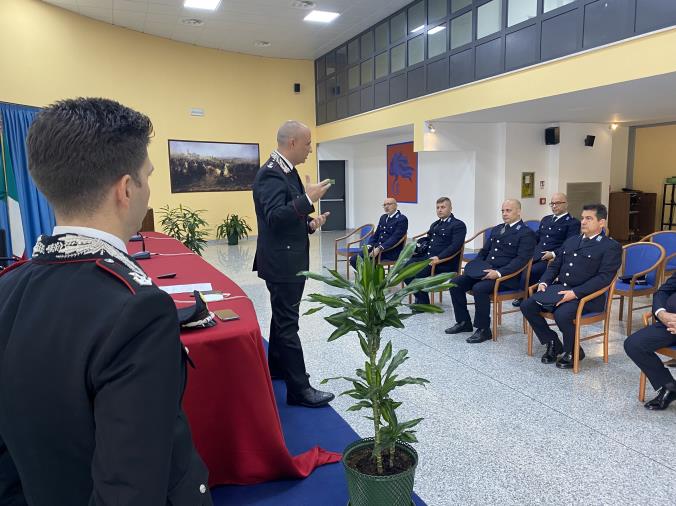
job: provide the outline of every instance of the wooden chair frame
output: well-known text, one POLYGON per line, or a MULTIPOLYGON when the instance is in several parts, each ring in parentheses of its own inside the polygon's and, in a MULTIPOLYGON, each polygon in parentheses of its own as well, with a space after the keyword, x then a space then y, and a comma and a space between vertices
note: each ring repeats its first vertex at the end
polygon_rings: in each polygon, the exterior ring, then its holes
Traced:
POLYGON ((461 263, 470 261, 472 259, 465 258, 464 255, 465 245, 477 238, 478 236, 483 234, 487 231, 492 229, 494 227, 487 227, 477 232, 472 236, 464 241, 463 250, 463 255, 461 263))
POLYGON ((345 259, 340 259, 340 261, 345 261, 347 264, 346 271, 347 269, 347 279, 350 279, 350 268, 349 261, 351 257, 357 255, 358 253, 349 251, 352 246, 360 243, 374 234, 375 228, 373 224, 364 224, 344 236, 335 239, 334 244, 334 268, 337 272, 338 267, 339 257, 345 257, 345 259), (362 236, 360 235, 358 239, 354 241, 348 241, 346 245, 346 251, 344 252, 339 251, 338 245, 340 241, 348 239, 358 233, 361 234, 361 232, 364 228, 370 226, 372 230, 362 236))
MULTIPOLYGON (((623 320, 624 298, 628 297, 627 320, 627 336, 631 334, 633 319, 632 317, 635 310, 644 309, 649 305, 633 308, 633 301, 634 297, 648 296, 654 294, 659 288, 662 277, 665 264, 665 258, 666 254, 664 248, 659 244, 650 242, 650 244, 658 247, 661 252, 660 256, 656 263, 649 268, 633 275, 630 281, 630 288, 626 290, 615 288, 614 294, 618 296, 614 299, 620 299, 619 312, 619 321, 623 320), (657 269, 654 287, 637 290, 635 288, 635 284, 638 278, 645 275, 657 269)), ((633 247, 639 246, 641 242, 623 245, 622 265, 619 272, 624 272, 626 257, 626 251, 633 247)))
MULTIPOLYGON (((644 372, 641 370, 639 384, 639 389, 638 398, 640 402, 644 402, 645 400, 646 382, 647 378, 644 372)), ((676 359, 676 350, 669 348, 661 348, 654 351, 658 354, 670 357, 670 359, 676 359)), ((643 318, 644 326, 646 327, 654 323, 655 318, 652 312, 647 312, 643 314, 643 318)))
MULTIPOLYGON (((441 258, 437 264, 433 265, 431 269, 430 276, 434 276, 436 273, 436 266, 448 262, 459 255, 461 259, 462 259, 464 252, 464 243, 460 249, 450 256, 443 258, 441 258)), ((443 301, 443 294, 444 290, 430 291, 430 300, 431 304, 435 304, 435 293, 439 293, 439 303, 441 304, 443 301)), ((427 231, 420 234, 416 235, 411 238, 414 242, 418 239, 422 237, 427 235, 427 231)), ((462 261, 458 262, 458 268, 456 272, 459 276, 462 269, 462 261)), ((409 295, 409 303, 413 302, 412 301, 412 297, 413 296, 409 295)))
POLYGON ((381 265, 387 269, 396 263, 396 260, 381 260, 382 254, 388 251, 390 251, 405 243, 407 240, 407 233, 405 233, 393 246, 387 249, 383 250, 379 252, 376 258, 376 262, 381 265))
MULTIPOLYGON (((596 337, 603 336, 604 342, 604 363, 608 363, 609 323, 615 283, 619 275, 616 274, 611 283, 607 286, 581 299, 579 304, 574 322, 575 324, 575 335, 573 355, 573 373, 579 373, 579 351, 581 342, 592 339, 596 337), (601 296, 608 291, 608 297, 605 310, 599 314, 589 317, 585 317, 582 313, 587 302, 601 296), (604 321, 603 331, 589 336, 580 337, 581 327, 595 323, 604 321)), ((527 335, 528 355, 532 357, 533 330, 531 326, 527 324, 527 335)), ((544 312, 539 313, 545 318, 549 320, 554 320, 554 313, 544 312)), ((538 285, 533 285, 528 289, 531 295, 536 290, 538 285)))
MULTIPOLYGON (((492 337, 493 341, 497 341, 498 327, 502 322, 502 315, 520 311, 520 309, 516 309, 502 312, 502 302, 516 298, 526 298, 528 295, 528 285, 530 274, 530 270, 532 266, 532 257, 523 267, 513 273, 497 278, 495 281, 493 292, 490 297, 492 305, 492 337), (500 294, 499 290, 501 283, 520 275, 526 269, 526 281, 524 289, 506 294, 500 294)), ((467 292, 472 295, 474 294, 471 290, 467 292)))

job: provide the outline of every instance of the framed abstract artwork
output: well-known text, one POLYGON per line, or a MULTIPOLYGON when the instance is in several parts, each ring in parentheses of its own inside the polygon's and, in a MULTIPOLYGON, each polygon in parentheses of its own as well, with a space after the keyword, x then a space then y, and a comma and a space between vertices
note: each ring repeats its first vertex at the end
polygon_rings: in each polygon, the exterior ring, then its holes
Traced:
POLYGON ((413 142, 405 142, 387 146, 387 197, 396 199, 400 203, 418 203, 418 155, 413 149, 413 142))

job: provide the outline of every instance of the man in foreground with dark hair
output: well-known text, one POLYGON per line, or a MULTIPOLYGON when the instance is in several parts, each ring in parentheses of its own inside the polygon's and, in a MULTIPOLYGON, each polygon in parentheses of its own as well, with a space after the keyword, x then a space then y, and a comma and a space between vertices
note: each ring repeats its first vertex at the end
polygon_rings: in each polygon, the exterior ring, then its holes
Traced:
POLYGON ((186 352, 180 342, 176 308, 170 296, 159 289, 127 253, 125 241, 138 230, 146 211, 150 193, 148 178, 154 169, 146 153, 153 127, 148 117, 111 100, 82 98, 62 101, 44 109, 33 122, 27 140, 30 174, 53 207, 57 223, 52 235, 39 237, 31 261, 19 262, 1 273, 0 284, 0 504, 41 506, 118 504, 128 506, 172 505, 191 506, 212 504, 207 485, 208 472, 192 443, 190 428, 180 405, 186 379, 186 352))
POLYGON ((657 396, 643 405, 649 410, 665 410, 672 401, 676 400, 676 381, 671 373, 660 360, 655 351, 661 348, 676 346, 676 272, 665 282, 653 296, 653 314, 656 319, 655 323, 632 334, 625 340, 624 349, 629 357, 646 375, 654 388, 657 392, 657 396))
MULTIPOLYGON (((566 369, 573 368, 573 357, 575 330, 575 316, 581 299, 609 285, 612 281, 621 265, 622 259, 622 246, 617 242, 602 233, 607 217, 607 208, 602 204, 590 204, 583 207, 581 223, 582 235, 574 236, 564 242, 559 253, 542 276, 538 285, 538 292, 544 292, 550 284, 556 283, 559 297, 553 312, 555 321, 563 336, 563 345, 554 331, 540 314, 544 308, 533 298, 527 298, 521 305, 521 311, 530 324, 541 343, 547 346, 545 354, 541 358, 542 363, 548 364, 556 362, 556 367, 566 369)), ((607 294, 591 300, 584 305, 584 313, 600 312, 604 310, 607 294)), ((580 346, 579 361, 585 358, 584 352, 580 346)))

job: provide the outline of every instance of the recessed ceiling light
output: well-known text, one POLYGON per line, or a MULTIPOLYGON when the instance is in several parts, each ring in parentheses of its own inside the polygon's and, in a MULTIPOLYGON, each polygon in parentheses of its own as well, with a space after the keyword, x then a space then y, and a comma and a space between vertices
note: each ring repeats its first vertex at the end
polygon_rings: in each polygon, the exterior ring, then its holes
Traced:
POLYGON ((339 13, 324 11, 314 10, 308 14, 304 19, 305 21, 316 22, 329 23, 335 19, 340 15, 339 13))
POLYGON ((181 23, 186 25, 193 26, 200 26, 204 25, 204 21, 200 19, 194 18, 186 18, 181 20, 181 23))
POLYGON ((184 0, 184 7, 187 8, 201 9, 210 10, 216 10, 220 4, 221 0, 184 0))
POLYGON ((441 25, 443 26, 438 26, 433 28, 428 31, 428 34, 435 34, 445 29, 445 26, 441 25))
POLYGON ((307 0, 294 0, 291 4, 292 7, 302 9, 312 9, 316 6, 315 2, 307 0))
POLYGON ((423 24, 411 30, 411 33, 414 33, 419 31, 423 29, 424 28, 424 24, 423 24))
POLYGON ((267 47, 271 46, 271 42, 267 41, 260 40, 256 40, 255 42, 254 40, 254 46, 259 47, 267 47))

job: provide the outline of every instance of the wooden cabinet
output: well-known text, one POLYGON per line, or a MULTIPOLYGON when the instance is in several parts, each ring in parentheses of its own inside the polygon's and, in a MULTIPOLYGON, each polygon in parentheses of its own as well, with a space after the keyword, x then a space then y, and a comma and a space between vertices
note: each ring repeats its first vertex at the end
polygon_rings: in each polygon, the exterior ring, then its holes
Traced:
POLYGON ((608 226, 612 237, 621 242, 635 242, 655 231, 656 201, 656 193, 630 192, 610 192, 608 226))

